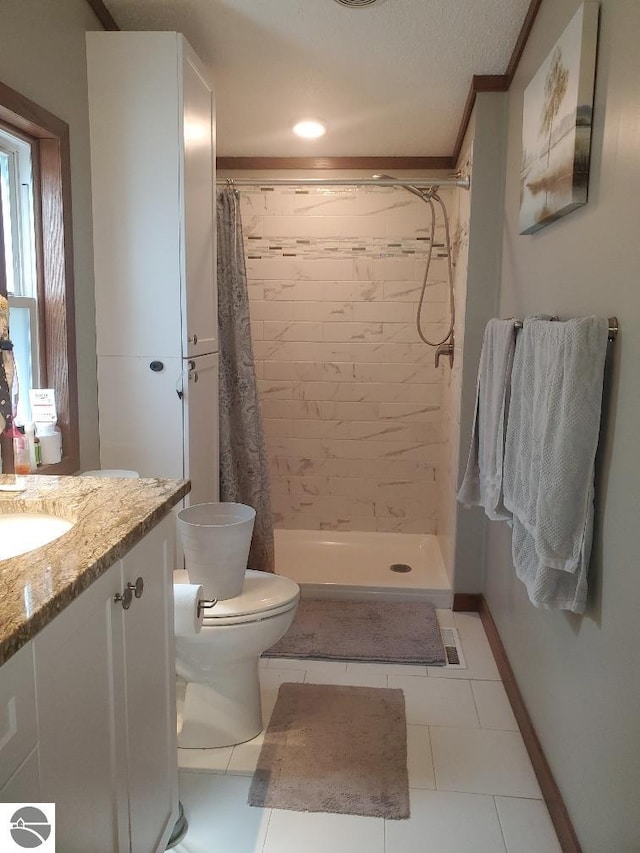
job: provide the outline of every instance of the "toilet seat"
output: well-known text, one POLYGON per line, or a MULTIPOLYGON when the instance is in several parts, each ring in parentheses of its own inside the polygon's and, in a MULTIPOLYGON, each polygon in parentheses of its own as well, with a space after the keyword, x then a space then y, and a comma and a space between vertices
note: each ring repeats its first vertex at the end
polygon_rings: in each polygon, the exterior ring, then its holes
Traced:
POLYGON ((227 625, 235 625, 251 622, 256 622, 274 617, 291 609, 296 606, 299 598, 299 586, 288 578, 274 574, 247 569, 241 594, 232 598, 218 601, 212 610, 206 612, 203 621, 203 629, 227 625))

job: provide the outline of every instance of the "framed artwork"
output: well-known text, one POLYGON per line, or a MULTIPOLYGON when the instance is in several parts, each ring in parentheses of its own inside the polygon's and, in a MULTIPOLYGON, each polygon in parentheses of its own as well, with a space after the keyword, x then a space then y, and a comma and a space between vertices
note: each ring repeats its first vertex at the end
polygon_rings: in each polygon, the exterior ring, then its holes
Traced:
POLYGON ((587 202, 599 8, 597 2, 584 2, 580 7, 525 90, 523 110, 522 158, 520 182, 520 234, 531 234, 587 202))

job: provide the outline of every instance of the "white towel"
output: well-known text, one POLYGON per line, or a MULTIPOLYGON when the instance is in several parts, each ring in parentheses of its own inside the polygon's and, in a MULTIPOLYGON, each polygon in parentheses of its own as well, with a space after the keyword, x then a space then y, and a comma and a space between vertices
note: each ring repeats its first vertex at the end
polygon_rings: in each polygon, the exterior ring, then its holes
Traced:
POLYGON ((513 514, 513 558, 517 575, 526 585, 530 599, 535 606, 584 612, 587 595, 587 578, 593 527, 594 465, 599 433, 604 369, 608 335, 608 320, 591 317, 563 322, 526 319, 517 346, 514 360, 504 462, 504 504, 513 514))
POLYGON ((506 418, 516 336, 514 320, 491 319, 485 329, 478 373, 475 416, 467 467, 457 498, 464 506, 479 505, 484 507, 486 515, 492 520, 511 519, 511 514, 504 508, 502 482, 506 418))

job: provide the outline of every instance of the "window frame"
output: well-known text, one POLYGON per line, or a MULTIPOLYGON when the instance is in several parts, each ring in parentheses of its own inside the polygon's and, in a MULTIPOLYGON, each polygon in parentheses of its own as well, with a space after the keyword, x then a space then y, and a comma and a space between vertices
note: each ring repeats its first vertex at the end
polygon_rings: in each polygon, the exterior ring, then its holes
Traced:
POLYGON ((14 289, 11 295, 15 297, 32 296, 37 297, 37 282, 35 276, 35 262, 32 164, 33 148, 30 140, 26 139, 22 133, 7 132, 7 127, 0 121, 0 157, 4 152, 9 162, 9 183, 10 193, 8 204, 12 214, 11 226, 14 262, 13 276, 14 289), (26 149, 28 149, 28 181, 29 197, 26 201, 22 179, 26 177, 24 161, 26 149), (11 144, 7 144, 3 138, 2 132, 12 140, 18 141, 19 145, 15 147, 11 144), (26 281, 29 292, 23 287, 26 281), (17 222, 12 219, 15 215, 17 222), (28 224, 24 223, 28 217, 28 224))
MULTIPOLYGON (((74 294, 69 125, 59 118, 0 82, 0 123, 7 131, 28 141, 32 147, 34 219, 36 250, 37 300, 39 319, 39 355, 40 387, 55 388, 59 425, 62 432, 64 457, 60 463, 40 467, 37 473, 56 474, 70 474, 79 470, 79 431, 74 294)), ((13 467, 6 444, 3 448, 3 471, 12 471, 13 467)), ((2 268, 0 279, 5 275, 2 268)))

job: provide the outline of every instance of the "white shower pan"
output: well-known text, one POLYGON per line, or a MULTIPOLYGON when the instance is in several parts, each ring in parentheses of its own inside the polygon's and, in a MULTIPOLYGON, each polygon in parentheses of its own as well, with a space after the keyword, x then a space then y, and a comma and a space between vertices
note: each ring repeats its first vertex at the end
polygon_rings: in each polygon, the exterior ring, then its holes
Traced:
POLYGON ((290 578, 300 585, 302 597, 349 600, 429 601, 439 608, 451 608, 453 601, 453 593, 445 570, 436 536, 418 534, 292 530, 275 530, 275 556, 276 572, 290 578), (391 566, 409 566, 411 571, 398 572, 391 570, 391 566))

